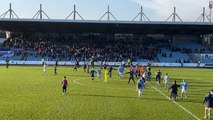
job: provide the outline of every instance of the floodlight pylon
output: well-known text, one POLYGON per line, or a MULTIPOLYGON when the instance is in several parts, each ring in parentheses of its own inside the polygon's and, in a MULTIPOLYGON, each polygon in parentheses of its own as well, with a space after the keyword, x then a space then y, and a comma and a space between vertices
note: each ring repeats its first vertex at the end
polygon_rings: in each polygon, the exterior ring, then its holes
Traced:
POLYGON ((83 20, 84 20, 82 16, 76 11, 76 5, 74 5, 74 10, 66 17, 66 21, 73 13, 73 20, 76 20, 76 15, 77 15, 83 20))
POLYGON ((42 9, 42 4, 40 4, 40 10, 34 15, 32 19, 39 19, 37 18, 42 19, 43 19, 43 13, 49 20, 50 18, 42 9))
POLYGON ((4 18, 8 15, 6 14, 9 14, 9 18, 11 19, 17 17, 15 18, 19 18, 17 14, 12 10, 12 6, 10 2, 9 6, 9 10, 4 13, 1 15, 0 14, 0 18, 4 18))
POLYGON ((207 18, 208 21, 211 22, 209 17, 206 15, 205 11, 205 7, 203 7, 203 12, 196 21, 197 22, 205 22, 205 18, 207 18))
POLYGON ((138 15, 131 21, 135 21, 135 19, 139 16, 140 16, 140 20, 141 22, 144 21, 149 21, 150 23, 150 20, 143 11, 143 9, 141 5, 141 9, 140 13, 136 14, 138 15))
POLYGON ((117 21, 116 17, 110 12, 109 6, 108 4, 107 11, 107 12, 103 14, 101 18, 98 20, 103 20, 101 19, 107 15, 107 20, 110 21, 110 16, 111 16, 117 21))
POLYGON ((174 7, 174 12, 165 20, 167 21, 172 18, 172 21, 175 22, 176 22, 176 18, 178 18, 182 23, 182 20, 176 12, 176 7, 174 7))

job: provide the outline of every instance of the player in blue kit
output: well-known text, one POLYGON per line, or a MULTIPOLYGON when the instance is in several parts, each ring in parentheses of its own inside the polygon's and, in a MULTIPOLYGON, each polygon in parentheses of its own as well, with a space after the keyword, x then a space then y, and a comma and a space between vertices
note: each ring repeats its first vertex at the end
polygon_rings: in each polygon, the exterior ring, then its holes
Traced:
POLYGON ((119 74, 119 78, 123 78, 124 71, 124 67, 123 66, 119 66, 118 70, 119 74))
POLYGON ((187 81, 186 83, 184 79, 183 82, 181 84, 182 88, 181 97, 182 100, 184 93, 185 95, 185 99, 187 96, 187 90, 188 86, 187 81))
POLYGON ((90 73, 90 74, 92 78, 92 80, 94 80, 94 76, 96 72, 97 73, 93 68, 90 73))
POLYGON ((148 71, 147 74, 147 81, 150 82, 151 80, 151 75, 152 77, 151 71, 148 71))
POLYGON ((136 86, 136 90, 138 91, 138 98, 141 98, 142 94, 142 91, 145 85, 145 83, 143 79, 141 78, 143 77, 141 77, 136 86))
POLYGON ((101 73, 101 69, 100 67, 97 71, 97 75, 98 79, 100 79, 101 73))

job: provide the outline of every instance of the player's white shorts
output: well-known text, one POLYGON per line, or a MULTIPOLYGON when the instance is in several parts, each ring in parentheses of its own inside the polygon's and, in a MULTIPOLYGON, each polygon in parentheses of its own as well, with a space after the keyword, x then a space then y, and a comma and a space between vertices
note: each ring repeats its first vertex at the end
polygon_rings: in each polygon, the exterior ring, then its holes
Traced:
POLYGON ((207 110, 212 110, 212 108, 206 107, 204 108, 207 110))
POLYGON ((186 89, 182 89, 182 93, 186 93, 188 91, 186 89))
POLYGON ((142 89, 138 89, 138 93, 141 94, 142 93, 142 89))
POLYGON ((145 78, 146 78, 146 75, 143 74, 142 77, 145 78))
POLYGON ((121 72, 119 72, 120 77, 122 75, 124 74, 121 72))
POLYGON ((97 77, 102 76, 99 74, 97 74, 97 77))

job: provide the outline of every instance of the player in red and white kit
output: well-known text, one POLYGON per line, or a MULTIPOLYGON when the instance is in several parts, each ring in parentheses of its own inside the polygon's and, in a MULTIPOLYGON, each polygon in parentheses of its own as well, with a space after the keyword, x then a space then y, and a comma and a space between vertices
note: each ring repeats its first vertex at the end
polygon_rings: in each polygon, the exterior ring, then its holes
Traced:
POLYGON ((67 86, 68 86, 68 82, 66 78, 66 76, 64 76, 64 78, 61 83, 62 87, 63 95, 66 94, 67 86))

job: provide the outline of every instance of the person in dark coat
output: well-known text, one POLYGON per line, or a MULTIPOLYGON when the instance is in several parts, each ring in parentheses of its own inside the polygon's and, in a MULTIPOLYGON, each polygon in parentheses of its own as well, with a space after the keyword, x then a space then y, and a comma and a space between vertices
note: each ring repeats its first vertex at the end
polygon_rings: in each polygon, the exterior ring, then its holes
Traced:
POLYGON ((134 76, 134 72, 130 70, 130 72, 125 73, 130 75, 129 79, 128 84, 130 83, 130 79, 131 81, 132 79, 135 84, 134 76))
POLYGON ((170 86, 168 90, 172 89, 171 90, 171 96, 170 94, 171 101, 173 97, 173 100, 176 100, 178 90, 178 86, 179 87, 181 86, 176 84, 176 80, 175 79, 172 85, 173 86, 170 86))
POLYGON ((204 98, 203 103, 205 106, 205 114, 204 118, 212 119, 209 117, 211 117, 211 113, 213 106, 213 90, 212 90, 208 92, 204 98))
POLYGON ((112 70, 117 70, 115 69, 111 66, 109 68, 109 72, 108 70, 109 74, 110 79, 112 76, 112 70))
POLYGON ((156 80, 158 87, 160 85, 161 77, 162 74, 160 70, 158 70, 158 72, 156 74, 156 80))

